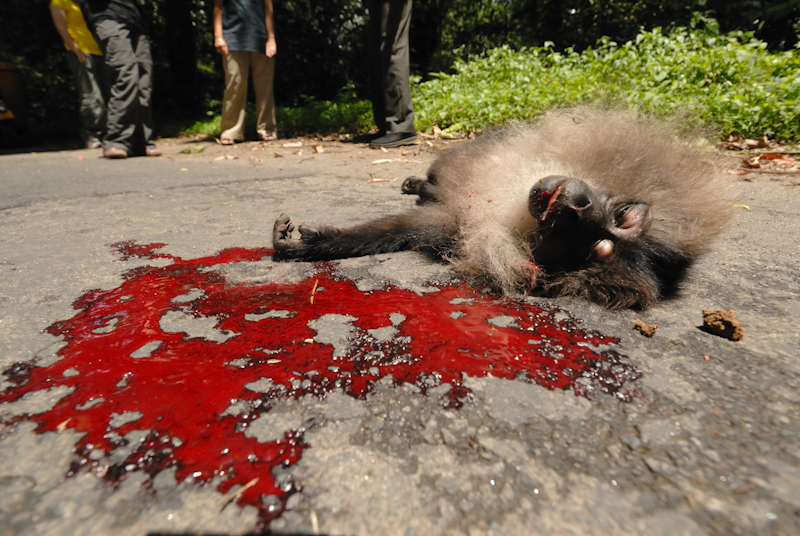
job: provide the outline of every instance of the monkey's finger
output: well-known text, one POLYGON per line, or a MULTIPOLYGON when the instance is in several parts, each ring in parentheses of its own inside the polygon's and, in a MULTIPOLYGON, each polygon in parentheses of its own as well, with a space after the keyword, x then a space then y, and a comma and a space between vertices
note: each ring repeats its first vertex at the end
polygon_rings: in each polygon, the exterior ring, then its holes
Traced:
POLYGON ((285 214, 281 214, 281 216, 276 219, 274 226, 274 232, 291 233, 294 229, 294 224, 290 220, 289 216, 285 214))
POLYGON ((306 239, 315 235, 319 233, 318 228, 308 225, 300 225, 298 229, 303 239, 306 239))
POLYGON ((294 227, 290 220, 288 215, 282 214, 276 220, 273 227, 273 244, 277 246, 278 245, 285 242, 289 238, 294 227))

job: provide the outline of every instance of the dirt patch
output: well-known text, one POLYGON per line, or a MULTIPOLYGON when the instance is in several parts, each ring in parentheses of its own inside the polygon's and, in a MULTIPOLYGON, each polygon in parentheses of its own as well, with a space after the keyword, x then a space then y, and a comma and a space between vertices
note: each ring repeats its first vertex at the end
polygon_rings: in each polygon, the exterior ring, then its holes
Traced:
POLYGON ((702 329, 712 334, 735 341, 740 341, 743 337, 743 327, 733 310, 725 310, 713 311, 703 310, 703 324, 702 329))
POLYGON ((647 337, 650 338, 654 335, 659 326, 658 324, 648 324, 638 319, 637 318, 634 328, 647 337))

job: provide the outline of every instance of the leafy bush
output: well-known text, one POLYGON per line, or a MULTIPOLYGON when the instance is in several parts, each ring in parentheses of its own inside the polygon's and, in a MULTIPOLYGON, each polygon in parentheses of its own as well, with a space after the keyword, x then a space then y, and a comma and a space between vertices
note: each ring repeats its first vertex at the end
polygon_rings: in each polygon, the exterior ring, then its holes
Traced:
MULTIPOLYGON (((372 113, 371 102, 340 98, 339 102, 323 101, 311 102, 303 106, 292 108, 279 107, 276 111, 279 132, 284 136, 310 135, 319 134, 325 135, 335 133, 340 134, 349 133, 364 134, 375 128, 372 113)), ((221 116, 212 112, 208 112, 209 118, 195 123, 179 133, 186 135, 203 135, 207 136, 218 135, 221 129, 221 116)), ((247 104, 245 126, 246 136, 255 132, 255 110, 253 104, 247 104)), ((215 100, 211 105, 218 109, 222 104, 215 100)))
POLYGON ((414 85, 413 90, 418 129, 427 129, 435 125, 466 131, 537 116, 550 107, 587 103, 602 103, 626 106, 651 115, 666 116, 681 113, 725 133, 736 131, 746 136, 766 135, 782 139, 800 140, 800 50, 768 53, 765 43, 744 32, 719 33, 715 21, 704 19, 688 27, 679 28, 664 36, 660 29, 640 32, 636 39, 620 45, 606 38, 600 40, 597 47, 577 53, 569 49, 562 53, 554 51, 551 42, 542 47, 513 50, 509 47, 496 48, 468 61, 456 60, 453 74, 438 74, 431 80, 414 85))
POLYGON ((371 102, 363 101, 339 102, 323 101, 325 102, 313 102, 299 108, 279 108, 277 112, 279 128, 280 130, 296 134, 322 134, 335 133, 339 134, 348 133, 365 134, 375 127, 372 114, 371 102))
MULTIPOLYGON (((763 135, 786 140, 800 140, 800 48, 790 51, 770 53, 765 43, 744 32, 720 33, 714 19, 698 19, 689 27, 678 28, 666 35, 659 28, 640 32, 635 39, 620 45, 606 37, 598 41, 597 46, 578 53, 570 49, 558 53, 550 42, 541 47, 515 50, 508 46, 493 49, 468 61, 456 59, 452 74, 438 73, 424 83, 419 76, 411 79, 418 130, 429 130, 435 125, 450 131, 473 131, 518 120, 530 120, 550 108, 590 103, 626 107, 641 113, 659 117, 682 116, 690 125, 714 129, 723 135, 735 131, 750 138, 763 135)), ((369 102, 357 100, 350 86, 334 101, 313 101, 301 107, 278 109, 279 128, 284 135, 346 133, 366 133, 375 128, 369 102)), ((219 116, 210 112, 210 120, 197 123, 186 132, 211 134, 219 131, 219 116)), ((248 116, 249 131, 255 131, 251 110, 248 116)))

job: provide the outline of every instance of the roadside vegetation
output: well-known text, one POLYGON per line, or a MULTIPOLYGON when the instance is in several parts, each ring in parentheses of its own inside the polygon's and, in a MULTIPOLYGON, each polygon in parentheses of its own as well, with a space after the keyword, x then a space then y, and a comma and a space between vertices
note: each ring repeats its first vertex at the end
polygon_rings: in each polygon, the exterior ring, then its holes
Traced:
MULTIPOLYGON (((664 116, 678 112, 692 123, 718 129, 721 135, 736 131, 746 137, 766 136, 800 142, 798 107, 800 0, 442 0, 414 2, 410 48, 414 103, 420 130, 462 133, 535 117, 549 107, 591 102, 631 107, 643 113, 664 116)), ((275 5, 280 56, 275 75, 275 91, 281 135, 360 135, 374 130, 369 99, 369 76, 365 64, 369 14, 362 0, 283 0, 275 5)), ((214 48, 210 0, 148 0, 144 3, 152 34, 154 92, 152 105, 158 135, 168 137, 183 134, 218 135, 224 78, 220 56, 214 48)), ((77 140, 79 114, 73 79, 64 56, 64 47, 47 9, 38 2, 0 2, 0 20, 9 21, 0 33, 0 59, 5 77, 23 88, 15 106, 27 115, 25 143, 61 137, 77 140)))
POLYGON ((718 130, 723 134, 737 132, 746 137, 767 136, 787 140, 800 140, 800 49, 771 53, 763 42, 742 31, 720 34, 714 20, 703 20, 704 24, 678 28, 666 35, 659 29, 639 33, 634 40, 621 45, 603 37, 595 47, 579 53, 569 50, 557 52, 548 44, 543 47, 513 50, 508 47, 495 48, 482 57, 456 61, 453 74, 440 74, 413 87, 418 129, 427 129, 437 124, 440 128, 464 131, 479 129, 517 119, 531 119, 551 107, 588 103, 610 104, 632 108, 642 113, 665 117, 679 112, 692 121, 718 130))
MULTIPOLYGON (((549 42, 543 46, 515 50, 507 46, 492 49, 479 56, 456 60, 451 73, 439 73, 424 82, 417 76, 412 87, 418 129, 430 132, 436 125, 446 133, 475 131, 513 121, 533 119, 549 108, 589 103, 627 107, 642 113, 662 117, 681 114, 688 123, 712 129, 723 135, 736 132, 745 137, 764 136, 789 141, 800 141, 800 48, 788 51, 770 52, 765 43, 742 31, 720 33, 714 20, 703 19, 688 27, 680 27, 664 35, 660 28, 641 32, 631 41, 619 44, 607 38, 579 53, 569 49, 558 53, 549 42)), ((279 109, 279 123, 285 135, 308 134, 362 134, 374 129, 369 102, 356 100, 354 92, 344 92, 337 100, 313 102, 304 106, 279 109)), ((219 115, 198 123, 185 131, 189 134, 212 134, 219 129, 219 115)))

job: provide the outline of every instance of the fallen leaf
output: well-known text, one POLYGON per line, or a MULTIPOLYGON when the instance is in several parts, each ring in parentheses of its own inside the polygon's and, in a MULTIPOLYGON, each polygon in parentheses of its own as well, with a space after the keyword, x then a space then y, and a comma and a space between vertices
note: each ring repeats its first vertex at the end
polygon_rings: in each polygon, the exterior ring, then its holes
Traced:
POLYGON ((796 163, 797 159, 777 153, 770 152, 759 156, 762 159, 767 159, 780 164, 790 165, 796 163))
POLYGON ((282 144, 282 147, 289 148, 300 147, 304 146, 302 142, 298 141, 299 142, 289 142, 282 144))
POLYGON ((741 209, 750 210, 750 208, 748 205, 740 204, 735 204, 734 203, 733 208, 737 208, 741 209))
POLYGON ((314 152, 319 153, 323 153, 324 151, 324 147, 321 145, 312 145, 314 152))
POLYGON ((757 157, 753 159, 748 159, 746 158, 742 160, 741 164, 743 167, 752 168, 759 168, 761 167, 759 163, 758 162, 758 157, 757 157))
POLYGON ((749 148, 764 148, 768 146, 768 140, 765 135, 764 137, 755 139, 748 139, 744 140, 744 145, 749 148))

